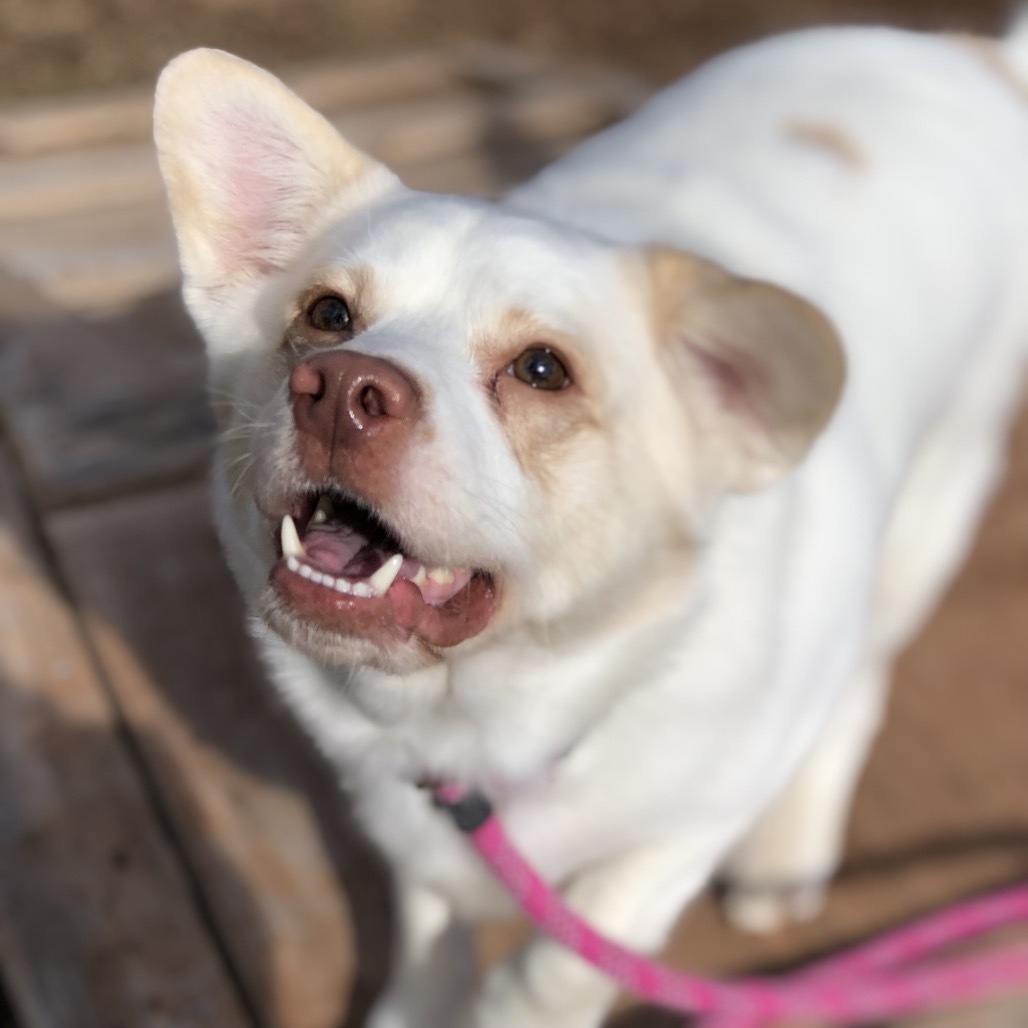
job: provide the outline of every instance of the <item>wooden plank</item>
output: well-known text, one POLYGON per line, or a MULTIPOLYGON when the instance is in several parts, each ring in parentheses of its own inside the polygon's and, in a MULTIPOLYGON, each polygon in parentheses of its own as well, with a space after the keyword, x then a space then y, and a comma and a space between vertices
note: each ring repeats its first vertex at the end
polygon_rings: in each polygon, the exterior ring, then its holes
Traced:
POLYGON ((498 93, 468 92, 442 98, 416 99, 385 108, 347 114, 331 119, 341 133, 355 144, 400 171, 412 165, 435 160, 489 146, 533 143, 540 144, 566 137, 584 135, 614 121, 616 115, 593 86, 559 74, 541 75, 513 89, 498 93))
POLYGON ((52 514, 47 520, 48 532, 71 586, 87 614, 88 629, 130 729, 169 808, 174 827, 199 874, 234 961, 268 1021, 277 1028, 336 1028, 355 986, 362 1003, 383 975, 390 917, 384 876, 349 824, 339 787, 266 687, 244 635, 238 602, 211 531, 205 487, 193 486, 52 514), (360 938, 361 968, 355 964, 353 932, 360 938), (352 882, 348 903, 336 873, 352 882))
POLYGON ((0 797, 0 949, 5 980, 25 1028, 133 1028, 137 1026, 235 1028, 251 1025, 194 904, 191 893, 120 740, 117 717, 88 656, 71 609, 47 576, 5 455, 0 450, 0 797))
POLYGON ((152 145, 137 145, 60 153, 27 159, 0 158, 0 223, 58 216, 91 209, 107 209, 144 202, 157 202, 162 195, 156 157, 152 145))
POLYGON ((459 86, 464 77, 461 59, 448 50, 441 48, 339 62, 306 65, 284 70, 281 77, 309 104, 320 110, 337 111, 386 105, 413 95, 424 96, 447 92, 459 86))
POLYGON ((536 144, 484 147, 453 157, 414 166, 402 173, 403 181, 413 188, 427 191, 493 198, 497 197, 527 179, 574 146, 576 139, 563 138, 536 144))
POLYGON ((124 316, 90 324, 64 315, 14 330, 0 353, 0 410, 39 503, 59 505, 146 484, 202 475, 207 467, 213 425, 204 396, 205 361, 201 346, 177 295, 167 294, 144 301, 124 316))
MULTIPOLYGON (((401 55, 336 66, 316 65, 294 70, 286 76, 311 103, 328 112, 346 135, 396 168, 415 188, 480 195, 497 195, 567 150, 577 139, 629 111, 646 93, 635 78, 579 65, 557 69, 551 60, 495 45, 467 44, 454 49, 401 55)), ((0 113, 0 271, 33 284, 48 300, 63 308, 93 314, 107 313, 177 282, 176 254, 151 143, 136 142, 149 122, 150 95, 148 91, 18 107, 0 113), (109 130, 130 143, 103 147, 84 145, 104 137, 106 121, 119 122, 109 130), (4 131, 14 140, 10 147, 30 157, 3 156, 4 131)))
POLYGON ((94 313, 110 312, 146 296, 175 287, 179 278, 176 246, 167 209, 163 203, 149 203, 112 210, 88 211, 64 217, 0 225, 0 267, 9 274, 29 282, 52 303, 64 309, 94 313))
MULTIPOLYGON (((422 97, 451 90, 463 83, 490 89, 508 89, 553 69, 552 59, 496 44, 471 42, 448 48, 414 51, 354 60, 314 63, 284 68, 280 76, 309 103, 319 109, 338 111, 385 104, 411 96, 422 97)), ((17 103, 0 109, 0 156, 24 158, 142 140, 152 134, 152 87, 17 103)), ((625 112, 637 106, 647 91, 635 76, 606 68, 595 69, 576 63, 570 68, 565 61, 565 70, 591 85, 606 102, 625 112)))
POLYGON ((0 345, 6 340, 18 325, 22 325, 41 316, 45 311, 44 300, 31 283, 17 276, 0 272, 0 345))
MULTIPOLYGON (((163 203, 149 203, 110 210, 86 211, 62 217, 5 224, 0 221, 0 269, 32 284, 45 298, 63 308, 98 316, 121 310, 136 299, 176 287, 179 277, 176 248, 167 211, 163 203)), ((437 161, 415 164, 403 171, 404 181, 413 188, 478 196, 497 196, 554 160, 574 143, 571 139, 560 139, 534 145, 490 145, 437 161)))
MULTIPOLYGON (((153 88, 140 89, 20 103, 0 110, 0 155, 26 157, 143 139, 152 133, 153 88)), ((462 72, 461 63, 445 50, 425 50, 353 61, 314 64, 285 69, 281 77, 313 106, 334 109, 383 103, 409 94, 424 95, 454 86, 462 72)))
POLYGON ((633 72, 609 65, 563 55, 559 58, 490 41, 474 40, 458 45, 458 50, 464 79, 479 86, 510 91, 524 84, 558 74, 592 89, 614 118, 624 118, 653 95, 653 85, 633 72))
MULTIPOLYGON (((179 277, 176 248, 167 211, 163 204, 148 204, 120 209, 89 211, 63 217, 0 225, 0 269, 32 284, 44 297, 64 309, 98 316, 121 310, 138 298, 176 287, 179 277)), ((414 165, 403 172, 403 180, 413 188, 475 196, 497 196, 545 166, 574 144, 572 139, 561 139, 536 145, 488 146, 438 161, 414 165)))
MULTIPOLYGON (((332 121, 349 140, 400 171, 413 164, 439 160, 478 146, 541 143, 570 135, 581 135, 607 124, 618 115, 592 85, 556 74, 534 79, 507 92, 462 90, 339 113, 330 111, 332 121)), ((153 146, 140 144, 23 159, 0 158, 0 223, 17 222, 160 201, 163 194, 153 146)))

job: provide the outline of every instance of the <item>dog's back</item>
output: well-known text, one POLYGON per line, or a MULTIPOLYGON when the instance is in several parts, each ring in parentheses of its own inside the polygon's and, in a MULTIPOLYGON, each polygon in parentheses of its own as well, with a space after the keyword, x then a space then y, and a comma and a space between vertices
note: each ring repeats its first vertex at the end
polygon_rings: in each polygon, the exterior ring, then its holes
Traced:
POLYGON ((887 488, 898 484, 921 438, 973 364, 995 362, 994 377, 1016 384, 1018 355, 1028 352, 1028 209, 1028 86, 1022 86, 1007 51, 985 40, 920 36, 883 28, 822 30, 787 35, 727 54, 657 97, 639 115, 594 139, 511 195, 508 204, 559 218, 626 242, 660 240, 709 257, 742 274, 779 283, 811 299, 831 316, 846 344, 851 395, 861 405, 875 463, 887 488))

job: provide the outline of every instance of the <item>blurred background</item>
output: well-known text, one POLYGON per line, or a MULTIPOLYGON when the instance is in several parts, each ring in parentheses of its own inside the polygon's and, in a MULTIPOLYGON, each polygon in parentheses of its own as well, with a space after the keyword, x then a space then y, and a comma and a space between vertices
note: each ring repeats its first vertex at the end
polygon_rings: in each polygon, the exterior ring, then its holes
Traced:
MULTIPOLYGON (((522 0, 0 0, 0 1028, 334 1028, 357 1025, 385 975, 391 940, 391 896, 382 866, 354 829, 336 781, 271 695, 245 636, 242 613, 210 525, 206 479, 213 429, 205 398, 203 349, 179 302, 174 248, 149 135, 153 81, 167 59, 194 45, 222 47, 276 70, 348 135, 421 188, 494 195, 638 105, 653 90, 725 48, 785 29, 823 23, 881 23, 953 33, 997 33, 1013 13, 1007 0, 522 0)), ((1028 874, 1028 415, 1014 431, 1011 466, 970 561, 925 632, 900 662, 890 715, 857 798, 846 861, 822 918, 767 937, 744 936, 723 924, 712 895, 704 895, 683 918, 664 956, 678 966, 719 973, 750 973, 791 967, 923 912, 1028 874)), ((923 1028, 1021 1028, 1028 1025, 1028 996, 909 1022, 923 1028)), ((509 949, 524 933, 516 924, 482 932, 484 962, 509 949)), ((638 1008, 618 1012, 619 1028, 666 1028, 679 1020, 638 1008)))
POLYGON ((591 0, 484 2, 477 0, 88 0, 0 0, 0 94, 7 99, 151 81, 163 63, 181 50, 200 45, 225 48, 257 62, 271 64, 324 57, 340 59, 464 39, 492 40, 547 53, 597 58, 639 70, 656 83, 670 81, 707 55, 769 33, 815 23, 887 23, 928 30, 996 32, 1004 23, 1012 4, 1007 0, 591 0))

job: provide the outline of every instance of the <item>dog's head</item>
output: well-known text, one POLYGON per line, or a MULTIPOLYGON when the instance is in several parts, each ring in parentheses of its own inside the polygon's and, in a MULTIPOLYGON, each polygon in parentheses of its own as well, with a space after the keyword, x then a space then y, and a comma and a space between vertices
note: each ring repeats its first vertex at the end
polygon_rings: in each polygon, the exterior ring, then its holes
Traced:
POLYGON ((799 461, 836 406, 843 376, 841 351, 826 319, 804 301, 770 285, 740 279, 702 260, 666 248, 628 249, 490 204, 408 191, 393 174, 342 139, 331 126, 265 71, 218 51, 192 51, 171 62, 157 88, 156 133, 184 270, 186 302, 209 346, 212 398, 222 431, 218 460, 222 536, 251 607, 288 641, 324 663, 365 663, 402 673, 481 643, 506 626, 563 626, 632 606, 656 582, 683 571, 703 512, 721 494, 770 484, 799 461))

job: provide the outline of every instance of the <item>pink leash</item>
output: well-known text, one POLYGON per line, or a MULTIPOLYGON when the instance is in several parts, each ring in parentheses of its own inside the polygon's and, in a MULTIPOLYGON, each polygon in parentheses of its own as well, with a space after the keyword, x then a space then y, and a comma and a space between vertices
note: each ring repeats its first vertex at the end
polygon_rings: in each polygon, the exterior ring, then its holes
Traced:
POLYGON ((939 960, 915 967, 912 963, 944 948, 1028 918, 1028 885, 1021 885, 957 905, 814 964, 780 979, 751 978, 729 982, 700 978, 668 969, 600 935, 568 907, 516 850, 483 795, 446 784, 435 789, 436 802, 447 810, 535 925, 631 992, 668 1009, 708 1016, 703 1028, 759 1028, 785 1018, 813 1018, 842 1023, 909 1014, 976 1001, 1028 986, 1028 946, 1018 946, 986 954, 939 960))

